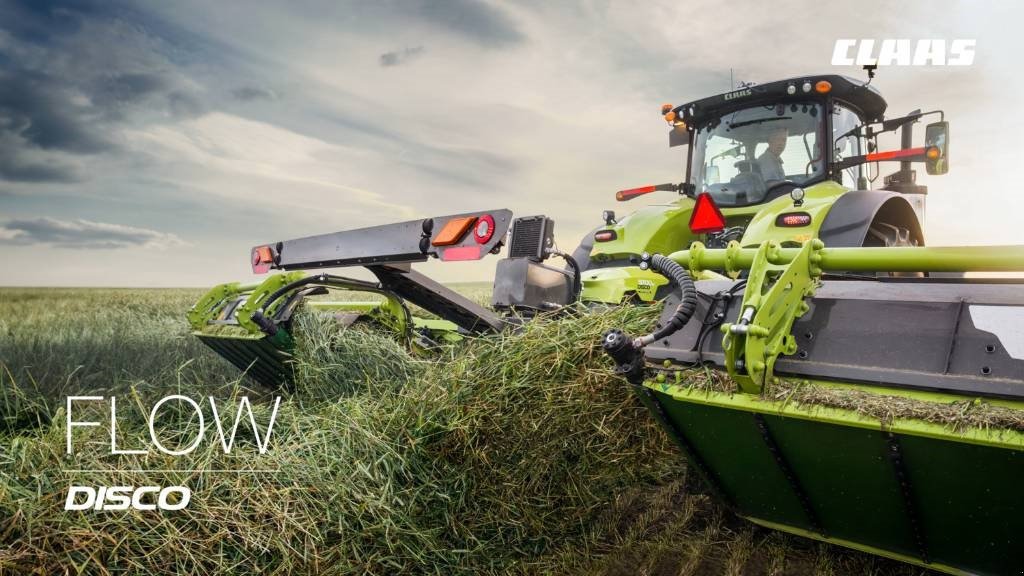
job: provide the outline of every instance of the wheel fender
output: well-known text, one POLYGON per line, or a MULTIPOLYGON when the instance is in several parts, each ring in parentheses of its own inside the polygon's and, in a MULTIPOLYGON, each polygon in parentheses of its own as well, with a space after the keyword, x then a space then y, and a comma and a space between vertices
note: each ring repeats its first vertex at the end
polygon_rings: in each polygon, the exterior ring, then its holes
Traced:
POLYGON ((594 234, 606 226, 600 226, 595 228, 585 235, 571 256, 576 260, 580 267, 581 272, 589 269, 590 265, 590 257, 595 241, 594 234))
POLYGON ((839 247, 859 247, 863 245, 870 227, 877 217, 893 225, 907 228, 912 239, 916 239, 918 246, 924 246, 924 238, 921 225, 911 204, 899 192, 866 190, 849 192, 839 197, 830 208, 819 230, 819 237, 826 246, 839 247))

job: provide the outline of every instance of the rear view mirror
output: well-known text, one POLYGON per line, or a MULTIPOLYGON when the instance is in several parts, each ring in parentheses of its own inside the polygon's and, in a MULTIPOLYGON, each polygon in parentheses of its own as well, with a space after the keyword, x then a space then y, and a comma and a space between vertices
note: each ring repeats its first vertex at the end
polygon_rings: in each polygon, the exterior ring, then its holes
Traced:
POLYGON ((946 120, 927 124, 925 132, 925 163, 927 175, 942 175, 948 173, 949 133, 949 124, 946 120))
POLYGON ((681 123, 674 125, 670 133, 670 147, 674 147, 689 144, 689 136, 690 136, 685 124, 681 123))

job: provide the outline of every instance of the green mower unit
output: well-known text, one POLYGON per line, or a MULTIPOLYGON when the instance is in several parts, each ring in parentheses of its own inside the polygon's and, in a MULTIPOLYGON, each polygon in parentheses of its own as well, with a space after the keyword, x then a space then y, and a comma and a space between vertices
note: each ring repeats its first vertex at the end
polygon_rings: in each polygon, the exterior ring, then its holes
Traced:
POLYGON ((923 163, 928 174, 945 174, 949 160, 948 125, 939 111, 884 118, 886 103, 873 87, 840 75, 800 77, 746 88, 662 109, 673 146, 686 145, 686 181, 621 191, 620 202, 661 190, 679 194, 674 200, 618 218, 610 210, 571 254, 557 249, 553 220, 544 216, 514 217, 508 209, 464 213, 257 245, 250 253, 254 273, 280 272, 255 285, 226 284, 214 288, 188 312, 193 331, 204 343, 268 387, 290 385, 296 311, 302 306, 333 315, 343 323, 369 322, 416 350, 504 332, 538 314, 611 305, 665 306, 654 332, 638 336, 611 330, 600 345, 724 506, 758 524, 956 574, 1010 574, 1024 569, 1024 499, 1017 484, 1024 470, 1024 279, 971 277, 976 272, 1024 272, 1024 246, 926 248, 921 224, 927 189, 915 182, 914 163, 923 163), (474 260, 507 251, 497 266, 490 308, 481 306, 412 269, 417 262, 474 260), (319 295, 336 290, 374 293, 375 301, 327 301, 319 295), (365 267, 376 282, 304 270, 365 267), (880 162, 899 162, 899 169, 872 190, 880 162), (901 148, 880 152, 878 136, 898 132, 901 148), (926 116, 939 117, 925 128, 923 144, 914 144, 913 126, 926 116))
POLYGON ((669 297, 656 333, 635 338, 612 330, 602 343, 624 377, 636 386, 644 401, 723 504, 755 523, 955 574, 1014 574, 1024 568, 1024 501, 1017 485, 1024 467, 1024 280, 991 282, 920 278, 873 280, 827 279, 827 272, 1024 271, 1024 246, 953 248, 827 248, 817 239, 787 250, 770 241, 755 249, 704 249, 699 246, 644 262, 679 280, 680 293, 669 297), (726 267, 745 271, 745 280, 690 281, 688 271, 726 267))

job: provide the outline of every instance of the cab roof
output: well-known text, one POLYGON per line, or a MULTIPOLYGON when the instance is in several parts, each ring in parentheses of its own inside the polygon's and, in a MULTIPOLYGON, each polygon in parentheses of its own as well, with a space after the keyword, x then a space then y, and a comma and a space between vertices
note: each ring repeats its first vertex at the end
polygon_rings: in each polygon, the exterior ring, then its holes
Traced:
POLYGON ((866 123, 881 120, 887 107, 885 100, 875 88, 848 76, 823 74, 797 77, 744 87, 694 101, 675 108, 676 116, 692 127, 698 127, 710 120, 736 110, 759 104, 781 103, 793 101, 822 100, 829 96, 861 112, 866 123), (827 81, 832 87, 825 93, 816 92, 815 86, 821 81, 827 81), (803 89, 809 85, 810 90, 803 89))

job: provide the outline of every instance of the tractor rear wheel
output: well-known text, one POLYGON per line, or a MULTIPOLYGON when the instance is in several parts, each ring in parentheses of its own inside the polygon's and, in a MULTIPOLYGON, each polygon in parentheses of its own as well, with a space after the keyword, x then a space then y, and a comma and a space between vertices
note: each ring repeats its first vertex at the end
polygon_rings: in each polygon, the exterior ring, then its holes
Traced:
MULTIPOLYGON (((913 237, 909 229, 878 221, 873 223, 869 229, 863 244, 864 247, 910 247, 919 245, 917 239, 913 237)), ((886 277, 925 277, 924 272, 880 272, 877 276, 886 277)))
POLYGON ((864 242, 864 247, 904 247, 917 245, 916 239, 911 239, 911 234, 909 229, 902 227, 895 226, 885 222, 875 222, 869 229, 864 242))

